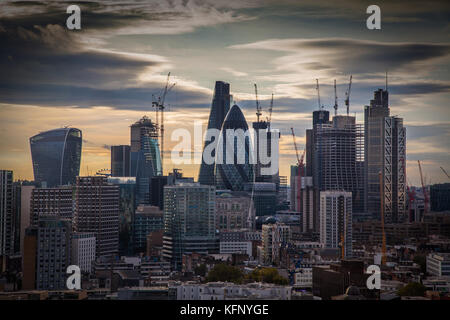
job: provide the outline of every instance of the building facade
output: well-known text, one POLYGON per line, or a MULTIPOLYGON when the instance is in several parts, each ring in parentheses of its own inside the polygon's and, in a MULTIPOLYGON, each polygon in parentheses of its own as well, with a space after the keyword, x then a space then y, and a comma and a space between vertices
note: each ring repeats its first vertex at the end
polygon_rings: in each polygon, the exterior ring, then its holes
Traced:
POLYGON ((406 149, 406 130, 403 126, 403 119, 390 116, 389 99, 388 91, 380 89, 374 92, 374 99, 370 101, 370 105, 365 107, 364 113, 365 119, 365 126, 364 130, 365 140, 365 195, 367 206, 367 212, 375 218, 380 220, 380 185, 379 174, 381 171, 382 177, 382 184, 385 221, 387 223, 405 222, 408 219, 406 209, 406 179, 405 175, 406 149))
POLYGON ((165 186, 164 191, 164 226, 163 247, 162 256, 166 261, 170 261, 175 270, 181 270, 182 254, 197 253, 217 253, 219 250, 219 240, 216 234, 215 221, 215 188, 212 186, 201 185, 196 183, 179 183, 181 184, 170 186, 165 186))
POLYGON ((30 226, 37 226, 40 218, 45 216, 59 218, 72 219, 73 215, 73 191, 72 187, 61 187, 57 188, 33 188, 31 192, 30 211, 30 226))
MULTIPOLYGON (((224 120, 230 108, 230 102, 231 98, 230 93, 230 86, 228 83, 221 81, 216 81, 212 104, 209 118, 208 123, 207 129, 212 129, 221 130, 224 120)), ((198 183, 205 185, 215 185, 214 170, 215 166, 214 163, 206 163, 202 154, 202 161, 199 172, 198 183)), ((203 151, 208 147, 210 143, 215 143, 209 140, 207 142, 205 139, 203 151)), ((211 154, 214 159, 216 154, 211 154)))
POLYGON ((82 134, 81 130, 74 128, 61 128, 40 133, 30 138, 30 143, 33 167, 34 175, 34 180, 43 187, 53 187, 70 184, 75 184, 76 178, 79 174, 81 160, 82 140, 82 134))
POLYGON ((227 231, 245 228, 254 228, 255 211, 252 205, 251 197, 244 193, 222 192, 216 195, 216 228, 220 231, 227 231))
POLYGON ((92 265, 95 260, 96 256, 96 239, 94 233, 73 233, 71 241, 71 264, 79 266, 82 272, 90 273, 92 270, 92 265))
POLYGON ((450 276, 450 253, 429 253, 431 254, 427 255, 426 261, 426 265, 427 273, 428 273, 433 276, 439 277, 446 276, 450 276))
POLYGON ((135 252, 146 252, 147 236, 151 233, 155 231, 163 230, 163 212, 156 206, 146 206, 142 205, 137 207, 134 217, 133 228, 133 244, 135 252))
POLYGON ((14 221, 13 198, 13 171, 9 170, 0 170, 0 255, 10 255, 14 254, 14 221))
POLYGON ((158 137, 158 128, 155 123, 145 116, 130 127, 131 133, 131 144, 130 148, 131 154, 131 176, 136 177, 137 195, 137 204, 150 204, 150 191, 151 179, 152 177, 162 175, 161 157, 159 148, 158 137))
POLYGON ((240 108, 235 104, 228 113, 223 123, 222 129, 218 140, 215 164, 215 182, 218 190, 223 189, 235 191, 242 191, 245 183, 254 182, 254 167, 252 158, 253 154, 250 134, 246 120, 240 108), (229 135, 230 131, 233 135, 229 135), (231 139, 234 141, 229 141, 231 139))
POLYGON ((66 272, 67 268, 71 263, 71 242, 72 226, 70 221, 53 217, 47 217, 39 220, 37 228, 36 277, 36 289, 41 290, 53 290, 66 289, 66 272))
POLYGON ((111 146, 111 177, 127 177, 131 176, 131 162, 130 164, 131 149, 129 145, 119 145, 115 146, 111 146))
POLYGON ((347 258, 352 256, 352 196, 351 192, 339 191, 322 191, 320 194, 320 242, 324 248, 340 248, 343 256, 342 258, 347 258))
POLYGON ((87 177, 77 177, 75 192, 74 215, 74 231, 81 233, 87 232, 94 233, 96 240, 96 256, 99 257, 105 255, 117 255, 119 251, 119 188, 117 185, 107 184, 107 177, 99 176, 89 176, 87 177))

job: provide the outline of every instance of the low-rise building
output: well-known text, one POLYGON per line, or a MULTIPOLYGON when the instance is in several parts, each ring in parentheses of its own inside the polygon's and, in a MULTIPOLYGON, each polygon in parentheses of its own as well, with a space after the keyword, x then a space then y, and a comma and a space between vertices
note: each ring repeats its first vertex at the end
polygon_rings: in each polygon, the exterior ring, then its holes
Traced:
POLYGON ((450 253, 431 253, 427 256, 426 263, 427 273, 431 274, 430 275, 439 277, 444 276, 450 276, 450 253))
POLYGON ((225 282, 211 282, 206 284, 186 283, 173 285, 172 287, 176 292, 176 296, 177 300, 291 300, 292 287, 261 283, 253 283, 241 285, 225 282))

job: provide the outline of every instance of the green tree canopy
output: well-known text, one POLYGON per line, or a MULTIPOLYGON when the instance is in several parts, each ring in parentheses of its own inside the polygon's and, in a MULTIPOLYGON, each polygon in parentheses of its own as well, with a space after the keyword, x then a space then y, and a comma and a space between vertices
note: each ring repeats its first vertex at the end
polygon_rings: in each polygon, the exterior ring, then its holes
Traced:
POLYGON ((217 264, 210 270, 207 276, 207 281, 210 282, 221 281, 226 282, 241 283, 243 278, 243 274, 241 270, 239 268, 232 266, 224 264, 217 264))
POLYGON ((259 282, 272 283, 280 285, 284 285, 288 284, 288 280, 284 277, 280 276, 276 268, 258 268, 254 270, 248 275, 248 279, 254 281, 259 282))
POLYGON ((424 296, 426 289, 426 288, 423 284, 415 282, 410 282, 404 287, 398 290, 398 295, 403 296, 424 296))

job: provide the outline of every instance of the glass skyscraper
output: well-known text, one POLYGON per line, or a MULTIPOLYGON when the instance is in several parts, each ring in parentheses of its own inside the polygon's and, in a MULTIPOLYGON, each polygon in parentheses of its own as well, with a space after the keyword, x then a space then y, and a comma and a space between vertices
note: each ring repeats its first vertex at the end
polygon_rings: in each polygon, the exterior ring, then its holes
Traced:
MULTIPOLYGON (((221 130, 223 122, 230 108, 230 84, 220 81, 216 81, 215 86, 214 94, 207 129, 214 129, 221 130)), ((214 164, 206 164, 202 156, 202 161, 199 173, 198 182, 205 185, 214 185, 214 164)), ((204 141, 204 150, 210 143, 214 143, 214 141, 204 141)))
POLYGON ((382 172, 382 181, 384 212, 385 223, 401 223, 407 220, 406 213, 406 173, 405 169, 406 153, 406 129, 403 125, 403 119, 394 116, 390 116, 389 97, 387 90, 380 89, 374 92, 374 99, 370 101, 370 105, 365 107, 364 113, 365 121, 365 194, 368 214, 377 219, 380 219, 381 206, 380 197, 380 186, 379 173, 382 172))
POLYGON ((74 128, 60 128, 40 133, 30 138, 30 143, 33 167, 34 174, 34 178, 37 183, 44 184, 48 187, 54 187, 60 185, 75 184, 76 178, 79 174, 81 158, 82 142, 82 134, 81 130, 74 128))
POLYGON ((161 160, 158 139, 158 131, 155 123, 145 116, 131 126, 131 176, 136 177, 137 195, 137 204, 150 204, 150 191, 151 179, 152 177, 162 175, 161 160))
POLYGON ((191 253, 210 254, 219 252, 219 240, 216 234, 215 217, 215 188, 212 186, 207 186, 196 183, 185 183, 181 183, 164 187, 164 228, 162 256, 164 260, 170 261, 175 270, 180 270, 182 265, 182 255, 191 253))
POLYGON ((234 191, 242 191, 244 187, 244 183, 253 182, 254 168, 251 158, 253 155, 250 137, 248 134, 248 126, 244 116, 240 108, 235 104, 228 113, 224 121, 218 141, 216 157, 215 172, 215 181, 217 189, 226 189, 234 191), (228 158, 233 158, 233 163, 227 163, 227 149, 227 145, 232 145, 233 156, 228 158), (235 130, 234 141, 227 142, 227 129, 235 130), (244 157, 244 163, 239 163, 239 157, 244 157), (240 130, 245 135, 239 135, 240 130))

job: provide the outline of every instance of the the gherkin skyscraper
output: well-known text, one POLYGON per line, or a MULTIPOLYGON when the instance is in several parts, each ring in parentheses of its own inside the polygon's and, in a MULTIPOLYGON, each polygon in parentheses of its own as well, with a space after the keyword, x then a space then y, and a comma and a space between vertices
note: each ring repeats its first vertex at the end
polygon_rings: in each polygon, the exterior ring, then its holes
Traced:
POLYGON ((254 169, 253 160, 253 151, 247 123, 241 109, 235 104, 228 113, 223 123, 218 142, 215 169, 215 183, 217 189, 225 189, 235 191, 242 191, 245 183, 253 182, 254 169))
MULTIPOLYGON (((224 120, 230 108, 230 86, 228 83, 221 81, 216 81, 212 104, 208 124, 208 129, 214 129, 221 130, 224 120)), ((202 162, 200 168, 198 180, 199 184, 210 185, 215 185, 214 170, 215 163, 209 164, 206 163, 202 155, 202 162)), ((210 143, 214 143, 214 141, 205 141, 204 144, 203 151, 210 143)), ((215 153, 211 155, 215 157, 215 153)))

